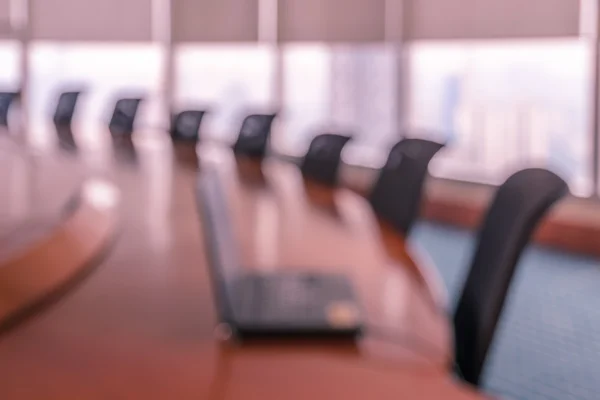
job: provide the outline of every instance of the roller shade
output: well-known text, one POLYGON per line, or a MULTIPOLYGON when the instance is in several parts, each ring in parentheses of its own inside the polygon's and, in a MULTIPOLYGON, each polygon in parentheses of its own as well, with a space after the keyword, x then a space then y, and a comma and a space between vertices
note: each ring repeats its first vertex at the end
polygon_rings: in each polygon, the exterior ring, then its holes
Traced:
POLYGON ((11 0, 0 0, 0 37, 6 38, 14 36, 13 35, 10 18, 11 8, 11 0))
POLYGON ((181 42, 238 42, 257 41, 259 28, 259 0, 172 0, 172 20, 173 40, 181 42))
POLYGON ((11 1, 9 0, 0 0, 0 23, 3 25, 9 25, 10 19, 10 5, 11 1))
POLYGON ((385 0, 279 0, 279 21, 278 29, 280 41, 354 42, 368 42, 381 41, 385 39, 386 24, 385 11, 385 0))
POLYGON ((36 39, 82 41, 148 41, 152 39, 152 0, 30 0, 30 12, 32 37, 36 39))
POLYGON ((578 36, 580 32, 580 0, 405 0, 403 12, 403 22, 404 38, 408 40, 425 39, 484 39, 561 37, 578 36))

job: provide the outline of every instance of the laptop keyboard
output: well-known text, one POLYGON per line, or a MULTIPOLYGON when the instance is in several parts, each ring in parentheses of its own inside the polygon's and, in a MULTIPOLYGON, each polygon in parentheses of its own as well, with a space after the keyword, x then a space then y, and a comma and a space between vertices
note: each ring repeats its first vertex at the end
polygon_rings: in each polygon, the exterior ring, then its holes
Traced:
POLYGON ((323 311, 323 295, 320 290, 320 284, 295 276, 293 277, 285 277, 277 279, 256 279, 254 283, 253 298, 251 301, 254 305, 253 307, 256 316, 264 321, 269 321, 273 320, 284 321, 288 320, 292 321, 311 320, 322 317, 323 311))

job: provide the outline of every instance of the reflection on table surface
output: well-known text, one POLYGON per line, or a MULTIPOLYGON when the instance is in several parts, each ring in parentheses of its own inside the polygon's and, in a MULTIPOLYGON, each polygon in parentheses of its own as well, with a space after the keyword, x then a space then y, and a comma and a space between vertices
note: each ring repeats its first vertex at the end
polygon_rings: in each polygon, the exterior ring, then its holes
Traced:
MULTIPOLYGON (((413 398, 478 398, 471 390, 456 386, 450 376, 451 343, 447 317, 434 301, 435 295, 423 272, 405 247, 402 239, 377 223, 364 200, 347 190, 332 191, 305 183, 293 165, 268 160, 261 168, 244 159, 237 163, 227 148, 204 145, 196 148, 173 146, 166 133, 139 132, 123 148, 113 142, 107 134, 90 143, 78 142, 77 151, 66 154, 58 145, 24 150, 35 160, 28 166, 41 178, 36 190, 29 194, 30 201, 41 203, 42 214, 51 215, 85 176, 103 176, 114 182, 121 190, 120 233, 114 247, 94 275, 55 306, 15 327, 0 338, 0 392, 3 398, 18 398, 26 386, 29 398, 101 398, 304 398, 308 397, 391 398, 409 394, 413 398), (214 340, 215 315, 194 191, 198 169, 211 162, 224 177, 242 258, 247 267, 268 271, 279 268, 310 268, 345 271, 357 286, 373 331, 356 345, 327 343, 259 344, 244 347, 214 340), (135 150, 135 157, 117 158, 116 149, 135 150)), ((21 213, 24 222, 34 208, 25 208, 21 213)), ((7 195, 16 189, 6 187, 7 195)))
POLYGON ((79 184, 83 181, 84 175, 76 163, 66 158, 59 160, 40 155, 24 147, 12 138, 3 135, 0 139, 0 189, 3 193, 0 197, 0 252, 9 247, 13 247, 24 238, 38 236, 55 224, 69 198, 76 190, 79 184), (68 182, 60 183, 66 176, 68 182), (54 190, 58 186, 61 190, 54 190))
POLYGON ((11 245, 15 240, 19 241, 32 235, 37 236, 55 223, 69 200, 78 189, 86 178, 95 177, 112 178, 119 174, 116 170, 129 168, 136 171, 146 171, 145 166, 163 149, 170 150, 166 135, 156 129, 142 135, 138 143, 131 140, 113 140, 106 128, 98 128, 94 135, 84 134, 80 131, 63 128, 59 129, 49 125, 42 130, 28 135, 10 134, 4 130, 0 135, 0 189, 4 194, 0 199, 0 249, 11 245), (144 148, 144 160, 138 164, 136 148, 144 148), (38 140, 32 145, 27 141, 34 137, 38 140))

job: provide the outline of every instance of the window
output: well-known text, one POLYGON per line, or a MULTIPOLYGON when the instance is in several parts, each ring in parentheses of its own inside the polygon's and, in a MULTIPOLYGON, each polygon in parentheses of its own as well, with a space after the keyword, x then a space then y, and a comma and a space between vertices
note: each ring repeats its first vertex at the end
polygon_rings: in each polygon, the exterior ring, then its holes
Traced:
POLYGON ((274 111, 273 96, 274 57, 270 46, 248 45, 223 45, 217 46, 181 45, 176 49, 175 60, 176 81, 175 86, 175 102, 176 108, 189 107, 208 108, 210 112, 202 129, 209 135, 228 140, 236 136, 244 116, 252 112, 274 111))
POLYGON ((32 132, 49 122, 55 106, 57 96, 60 91, 75 88, 84 90, 75 118, 84 127, 83 131, 91 139, 98 129, 107 125, 116 98, 129 95, 142 96, 145 100, 140 109, 138 125, 148 127, 165 124, 165 109, 161 106, 163 56, 160 46, 151 44, 103 43, 69 43, 39 42, 30 46, 30 92, 28 97, 32 132))
POLYGON ((418 43, 410 47, 410 124, 412 128, 423 128, 430 132, 427 136, 448 142, 448 148, 432 161, 431 171, 437 176, 497 184, 502 182, 512 171, 527 165, 545 166, 561 174, 569 183, 573 193, 582 196, 589 196, 592 190, 591 165, 591 138, 589 132, 591 71, 590 48, 584 40, 540 40, 524 41, 418 43))
POLYGON ((20 76, 21 78, 20 64, 21 48, 20 43, 13 41, 0 41, 0 59, 2 62, 2 67, 0 70, 0 83, 2 90, 7 89, 14 90, 20 87, 20 76))
POLYGON ((330 67, 331 57, 325 46, 307 45, 305 46, 290 46, 283 49, 283 117, 281 129, 273 141, 274 147, 280 152, 296 156, 304 155, 310 141, 319 127, 327 122, 330 114, 330 95, 331 71, 330 67))
POLYGON ((384 146, 397 138, 397 103, 396 99, 397 83, 395 74, 396 68, 394 50, 383 45, 288 45, 283 50, 284 97, 283 102, 285 119, 277 145, 280 150, 286 153, 298 156, 304 154, 313 136, 328 130, 338 131, 354 135, 353 146, 359 148, 384 146))
MULTIPOLYGON (((2 67, 0 70, 0 91, 16 91, 20 89, 21 85, 21 45, 16 41, 0 40, 0 60, 2 63, 2 67)), ((19 119, 18 112, 12 112, 9 116, 11 123, 11 127, 19 119)), ((14 108, 11 110, 18 110, 18 108, 14 108)))

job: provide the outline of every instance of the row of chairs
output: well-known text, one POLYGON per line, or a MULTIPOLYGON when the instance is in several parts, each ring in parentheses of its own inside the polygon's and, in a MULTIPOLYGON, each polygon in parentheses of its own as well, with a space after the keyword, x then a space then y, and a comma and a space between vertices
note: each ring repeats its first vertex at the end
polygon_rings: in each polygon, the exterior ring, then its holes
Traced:
MULTIPOLYGON (((53 118, 54 123, 58 125, 70 125, 73 119, 77 102, 81 92, 75 91, 71 92, 64 92, 59 95, 57 103, 55 107, 53 118)), ((9 126, 9 115, 11 108, 21 97, 21 91, 5 91, 0 93, 0 126, 7 127, 9 126)))
MULTIPOLYGON (((534 230, 552 205, 569 192, 567 184, 559 177, 548 170, 533 168, 519 171, 511 176, 499 187, 480 228, 468 275, 454 315, 455 359, 457 372, 466 381, 475 385, 479 384, 485 361, 518 261, 534 230)), ((402 235, 408 236, 418 216, 429 163, 444 146, 439 143, 421 139, 405 138, 391 148, 387 160, 367 198, 378 218, 402 235)), ((343 148, 353 139, 349 136, 327 133, 314 137, 300 165, 301 172, 308 179, 336 187, 343 148)), ((256 114, 245 117, 233 149, 236 154, 262 159, 267 155, 271 129, 276 114, 256 114)), ((196 143, 199 139, 200 126, 206 110, 184 110, 173 116, 170 132, 174 142, 196 143)), ((110 133, 117 138, 133 134, 135 118, 142 98, 126 98, 117 100, 109 125, 110 133)), ((73 119, 79 92, 65 92, 60 95, 53 121, 58 125, 70 125, 73 119)), ((8 121, 3 115, 18 94, 0 93, 0 123, 8 121)))
MULTIPOLYGON (((520 257, 541 219, 557 201, 568 193, 568 187, 565 181, 555 174, 545 169, 533 168, 519 171, 508 178, 497 191, 479 231, 476 248, 471 261, 470 269, 454 314, 455 362, 457 373, 466 381, 474 385, 479 385, 486 358, 520 257)), ((367 198, 377 216, 401 235, 408 236, 419 214, 423 190, 430 162, 445 145, 422 139, 404 138, 390 149, 387 160, 367 198)), ((330 186, 337 186, 342 151, 353 137, 332 133, 317 135, 312 141, 299 167, 305 178, 330 186)), ((234 148, 235 152, 242 155, 263 158, 268 152, 267 148, 274 115, 250 115, 244 121, 234 148)), ((204 115, 203 111, 185 111, 174 117, 171 134, 174 140, 186 140, 197 141, 201 120, 204 115)))
MULTIPOLYGON (((272 125, 277 114, 253 114, 247 116, 242 123, 238 137, 233 146, 234 151, 254 157, 264 157, 270 135, 272 125)), ((116 101, 108 126, 111 135, 116 138, 129 137, 134 133, 135 121, 143 98, 121 98, 116 101)), ((199 139, 200 127, 203 119, 207 112, 203 110, 184 110, 173 115, 169 131, 174 142, 196 143, 199 139)), ((81 92, 77 91, 62 92, 58 97, 53 117, 54 124, 58 127, 70 127, 73 121, 77 105, 81 92)), ((0 126, 8 127, 8 117, 11 105, 20 97, 20 92, 0 92, 0 126)))
MULTIPOLYGON (((518 261, 534 230, 553 204, 568 193, 568 186, 559 176, 545 169, 533 168, 519 171, 508 178, 498 189, 480 228, 468 275, 454 314, 455 363, 457 374, 472 385, 479 385, 485 362, 518 261)), ((424 183, 429 163, 443 146, 438 143, 420 139, 403 139, 391 149, 385 166, 380 170, 378 178, 372 190, 367 196, 376 215, 385 223, 391 226, 402 235, 408 235, 418 215, 424 183)), ((332 134, 318 136, 313 140, 301 165, 301 169, 305 177, 330 185, 335 185, 343 148, 350 141, 350 137, 332 134)))
MULTIPOLYGON (((568 193, 568 187, 565 181, 551 171, 539 168, 520 170, 508 178, 498 189, 479 230, 475 251, 472 257, 469 272, 454 314, 455 364, 457 374, 466 381, 474 385, 479 385, 486 358, 520 257, 539 223, 554 204, 568 193)), ((407 238, 419 214, 423 190, 430 162, 445 145, 431 141, 414 138, 403 138, 390 149, 387 160, 370 192, 366 196, 379 219, 407 238)), ((314 137, 300 165, 300 170, 305 178, 324 185, 337 186, 343 148, 353 139, 349 136, 331 133, 326 133, 314 137)), ((258 126, 265 129, 253 129, 252 124, 242 128, 234 150, 239 154, 254 157, 264 157, 268 152, 266 148, 274 115, 269 118, 270 124, 258 126), (262 148, 247 145, 250 143, 259 144, 262 148)))
MULTIPOLYGON (((134 97, 117 99, 114 105, 112 115, 108 124, 112 131, 115 135, 132 133, 134 129, 136 119, 140 105, 143 101, 143 98, 134 97)), ((198 134, 201 123, 206 113, 206 110, 186 110, 180 112, 173 116, 170 130, 177 140, 186 141, 197 141, 199 137, 198 134)), ((63 126, 67 126, 71 125, 74 119, 77 106, 82 93, 81 91, 68 91, 60 93, 54 106, 53 121, 56 125, 63 126)), ((9 113, 13 104, 20 99, 21 95, 19 91, 14 92, 0 92, 0 125, 7 127, 9 122, 9 113)), ((249 121, 250 124, 257 123, 253 121, 249 121)))

